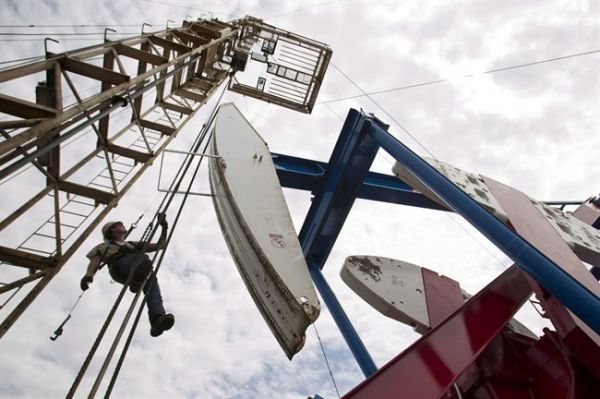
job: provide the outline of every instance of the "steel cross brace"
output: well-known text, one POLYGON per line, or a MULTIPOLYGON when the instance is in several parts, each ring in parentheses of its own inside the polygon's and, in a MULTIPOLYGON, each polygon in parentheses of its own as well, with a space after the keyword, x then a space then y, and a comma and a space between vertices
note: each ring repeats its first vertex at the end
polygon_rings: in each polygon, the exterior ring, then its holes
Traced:
POLYGON ((312 277, 316 286, 363 373, 367 378, 378 369, 324 277, 321 271, 350 210, 358 194, 379 147, 368 134, 370 122, 357 111, 351 108, 323 176, 313 190, 314 198, 299 235, 299 239, 312 277))
POLYGON ((533 277, 596 332, 600 334, 600 299, 572 276, 564 271, 554 262, 509 227, 497 219, 426 162, 387 132, 387 126, 373 117, 368 117, 351 108, 327 166, 304 160, 297 163, 303 165, 293 172, 298 174, 298 178, 294 179, 285 165, 292 157, 279 156, 278 173, 285 186, 297 188, 312 188, 314 198, 301 230, 299 237, 313 280, 354 355, 365 376, 373 375, 376 367, 338 301, 321 273, 323 267, 355 199, 367 191, 367 179, 372 176, 368 170, 380 146, 406 167, 456 211, 487 237, 501 250, 533 277), (316 184, 315 177, 321 177, 316 184))
POLYGON ((550 293, 598 334, 600 334, 600 298, 592 292, 573 276, 564 270, 546 255, 486 210, 468 195, 452 183, 443 175, 385 130, 372 123, 370 134, 379 144, 385 150, 410 171, 449 205, 454 211, 462 216, 539 283, 550 293))
MULTIPOLYGON (((399 180, 396 176, 373 172, 368 172, 359 188, 357 198, 418 207, 435 210, 447 210, 421 193, 414 191, 410 186, 399 180)), ((329 166, 327 163, 272 152, 273 159, 280 183, 284 187, 315 192, 319 186, 320 182, 329 166)))
POLYGON ((397 399, 411 398, 429 399, 440 398, 451 386, 454 381, 472 364, 504 327, 514 314, 531 295, 531 288, 517 265, 513 265, 473 297, 449 317, 380 369, 372 376, 344 395, 343 399, 397 399))

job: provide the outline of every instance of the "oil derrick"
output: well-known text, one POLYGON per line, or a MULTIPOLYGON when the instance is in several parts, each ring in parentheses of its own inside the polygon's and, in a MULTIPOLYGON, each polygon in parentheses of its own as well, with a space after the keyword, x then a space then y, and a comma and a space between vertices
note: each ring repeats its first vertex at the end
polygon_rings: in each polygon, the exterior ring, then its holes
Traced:
POLYGON ((0 338, 4 335, 105 217, 225 81, 229 90, 301 112, 311 112, 331 56, 328 46, 267 24, 249 16, 228 22, 203 19, 182 22, 182 26, 146 33, 133 37, 112 41, 105 38, 102 44, 57 54, 46 51, 45 59, 0 71, 0 182, 4 183, 0 227, 0 338), (13 179, 27 180, 27 192, 9 192, 6 188, 13 179), (14 88, 30 87, 36 83, 35 91, 14 88), (254 62, 257 68, 245 68, 254 62))

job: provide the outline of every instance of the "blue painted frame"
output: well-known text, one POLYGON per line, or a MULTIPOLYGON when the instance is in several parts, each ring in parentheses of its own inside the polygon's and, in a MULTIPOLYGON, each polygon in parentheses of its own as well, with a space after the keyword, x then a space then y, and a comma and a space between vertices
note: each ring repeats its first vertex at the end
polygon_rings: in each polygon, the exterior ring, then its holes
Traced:
POLYGON ((600 299, 531 244, 491 214, 411 150, 387 132, 388 126, 373 116, 367 116, 351 108, 328 164, 277 154, 273 155, 278 175, 283 186, 312 191, 314 197, 299 236, 311 275, 315 284, 365 376, 371 376, 377 368, 371 357, 321 272, 326 261, 356 198, 363 198, 435 209, 441 208, 392 176, 372 173, 369 169, 380 147, 390 154, 489 239, 501 250, 534 278, 546 289, 596 332, 600 335, 600 299))
MULTIPOLYGON (((368 172, 358 191, 357 198, 437 210, 447 211, 447 209, 420 193, 413 190, 410 186, 399 180, 396 176, 373 172, 368 172)), ((277 153, 272 153, 273 159, 280 183, 284 187, 315 192, 328 168, 328 163, 277 153)))

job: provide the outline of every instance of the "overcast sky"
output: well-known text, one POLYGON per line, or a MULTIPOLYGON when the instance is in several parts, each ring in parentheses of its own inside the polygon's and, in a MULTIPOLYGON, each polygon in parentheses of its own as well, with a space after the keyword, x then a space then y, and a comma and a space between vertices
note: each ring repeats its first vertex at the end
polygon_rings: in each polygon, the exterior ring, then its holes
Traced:
MULTIPOLYGON (((429 154, 469 171, 481 173, 513 186, 540 200, 582 200, 600 192, 599 77, 600 53, 487 74, 479 72, 582 53, 600 49, 600 1, 545 1, 325 1, 66 1, 0 0, 1 32, 76 32, 73 28, 9 28, 5 25, 137 24, 116 29, 122 32, 137 32, 145 21, 157 29, 170 19, 179 24, 187 16, 211 15, 227 21, 248 14, 280 27, 330 44, 334 55, 318 100, 312 115, 303 115, 227 92, 223 101, 233 101, 270 145, 271 151, 327 161, 349 108, 363 108, 391 125, 390 131, 420 154, 429 154), (446 82, 371 95, 342 100, 337 100, 441 79, 446 82)), ((159 276, 167 309, 177 316, 175 327, 158 338, 150 338, 145 314, 115 388, 114 397, 232 398, 301 398, 317 393, 328 399, 337 397, 313 327, 308 329, 306 347, 289 363, 245 289, 225 245, 209 198, 195 196, 188 203, 159 276)), ((383 317, 360 300, 338 277, 345 256, 363 254, 386 256, 422 265, 460 281, 464 289, 474 293, 510 265, 510 261, 456 215, 358 200, 354 207, 323 271, 378 366, 382 366, 419 336, 408 327, 383 317)), ((63 336, 53 343, 48 339, 79 295, 79 282, 87 263, 85 253, 101 239, 96 231, 0 342, 0 397, 64 397, 119 290, 103 269, 66 326, 63 336)), ((316 325, 341 395, 358 384, 363 377, 324 305, 316 325)), ((158 162, 115 209, 108 219, 131 223, 144 210, 150 215, 157 205, 158 162)), ((43 55, 42 39, 23 36, 1 36, 0 62, 43 55)), ((284 190, 297 230, 309 206, 309 193, 284 190)), ((185 150, 204 122, 207 112, 200 114, 170 147, 185 150)), ((83 41, 69 35, 50 45, 55 52, 97 43, 99 38, 83 41)), ((520 318, 537 332, 543 325, 527 304, 520 318)), ((94 361, 78 395, 86 396, 101 361, 94 361)), ((372 170, 391 174, 391 156, 379 156, 372 170)), ((204 172, 198 182, 199 189, 207 190, 207 176, 204 172)), ((25 190, 25 183, 13 182, 10 190, 25 190)), ((144 219, 133 237, 141 235, 148 218, 144 219)), ((14 88, 34 92, 32 86, 14 88)), ((98 32, 102 27, 79 31, 98 32)))

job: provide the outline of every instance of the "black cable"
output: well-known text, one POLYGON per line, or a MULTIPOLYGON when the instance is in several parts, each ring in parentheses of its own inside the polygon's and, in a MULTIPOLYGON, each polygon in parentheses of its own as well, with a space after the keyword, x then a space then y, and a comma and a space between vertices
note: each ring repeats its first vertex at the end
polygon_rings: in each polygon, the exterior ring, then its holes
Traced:
MULTIPOLYGON (((118 308, 127 288, 127 284, 124 284, 113 305, 93 344, 68 392, 66 396, 67 399, 72 399, 85 373, 107 330, 118 308)), ((133 275, 131 275, 127 281, 128 283, 133 275)))
POLYGON ((37 25, 33 24, 27 25, 0 25, 0 28, 76 28, 99 27, 140 27, 143 23, 137 24, 91 24, 69 25, 37 25))
MULTIPOLYGON (((0 36, 93 36, 104 35, 106 32, 91 32, 71 33, 49 32, 24 33, 4 32, 0 32, 0 36)), ((140 34, 137 32, 113 32, 116 34, 125 34, 129 35, 136 34, 140 34)))
POLYGON ((337 0, 329 0, 331 1, 326 1, 321 3, 308 6, 289 11, 274 15, 263 18, 265 20, 273 19, 292 14, 304 11, 310 9, 320 7, 328 4, 334 2, 339 1, 337 0))
MULTIPOLYGON (((464 75, 459 78, 467 78, 485 74, 489 74, 499 72, 537 65, 566 59, 589 55, 600 53, 600 49, 585 52, 572 54, 543 60, 510 66, 491 69, 486 71, 464 75)), ((456 78, 445 78, 436 80, 388 89, 370 92, 368 93, 361 91, 364 94, 321 101, 317 103, 317 105, 338 102, 361 97, 386 93, 403 90, 430 85, 447 82, 456 78)))
POLYGON ((34 56, 32 57, 22 58, 20 59, 8 61, 4 61, 0 62, 0 65, 6 64, 17 63, 23 61, 28 61, 36 59, 42 59, 46 57, 42 56, 34 56))
POLYGON ((160 5, 167 6, 173 8, 180 8, 188 10, 203 12, 211 14, 211 15, 218 14, 226 16, 229 16, 229 13, 216 12, 203 9, 200 9, 189 6, 187 6, 179 4, 165 3, 160 1, 146 0, 139 0, 147 3, 160 5))
MULTIPOLYGON (((39 37, 41 38, 33 39, 0 39, 0 42, 42 42, 43 38, 39 37)), ((63 38, 60 40, 61 42, 72 41, 89 41, 98 40, 101 38, 92 37, 88 37, 90 38, 63 38)), ((138 34, 140 33, 136 33, 134 34, 138 34)))
MULTIPOLYGON (((79 371, 66 397, 68 399, 73 397, 87 369, 105 334, 107 329, 111 322, 114 315, 120 304, 126 290, 133 276, 133 273, 131 273, 121 290, 114 303, 103 325, 79 371)), ((143 242, 148 235, 149 228, 153 225, 150 225, 143 234, 142 239, 143 242)), ((150 234, 150 238, 155 234, 156 228, 150 234)), ((137 264, 135 264, 131 271, 135 271, 137 264)), ((134 263, 138 260, 136 259, 134 263)))
POLYGON ((347 75, 332 62, 331 61, 331 65, 337 70, 357 88, 361 93, 368 98, 398 126, 417 143, 430 155, 434 158, 438 159, 414 136, 401 124, 381 106, 367 93, 359 86, 347 75))
MULTIPOLYGON (((435 159, 437 159, 434 154, 429 151, 424 145, 401 124, 381 106, 367 93, 360 87, 347 75, 342 71, 332 62, 331 65, 343 75, 347 79, 360 91, 368 98, 409 136, 430 155, 435 159)), ((475 242, 479 244, 479 245, 502 265, 503 265, 500 259, 498 258, 488 249, 474 236, 466 229, 455 220, 454 220, 450 214, 447 214, 450 219, 465 232, 474 239, 475 242)), ((329 106, 325 104, 323 105, 329 106)))
MULTIPOLYGON (((196 141, 192 147, 188 159, 184 159, 182 165, 179 170, 181 171, 184 164, 186 165, 185 169, 179 178, 176 176, 171 185, 172 191, 165 194, 165 198, 170 197, 162 212, 166 212, 171 202, 179 190, 178 189, 193 161, 193 153, 197 152, 206 137, 209 130, 218 112, 218 107, 228 84, 225 84, 220 96, 210 116, 208 121, 203 127, 196 141), (175 181, 178 181, 174 188, 175 181)), ((141 303, 127 339, 122 350, 121 354, 110 381, 105 394, 105 398, 109 398, 119 373, 121 369, 130 344, 133 338, 147 300, 145 295, 141 303)), ((165 242, 165 246, 160 255, 154 274, 157 275, 165 255, 165 251, 169 244, 186 202, 189 196, 193 183, 202 163, 203 157, 201 157, 197 165, 191 178, 173 223, 173 226, 165 242)), ((202 152, 205 153, 210 142, 210 135, 202 152)), ((150 283, 155 284, 156 278, 150 283)), ((158 253, 156 253, 153 260, 157 257, 158 253)))

